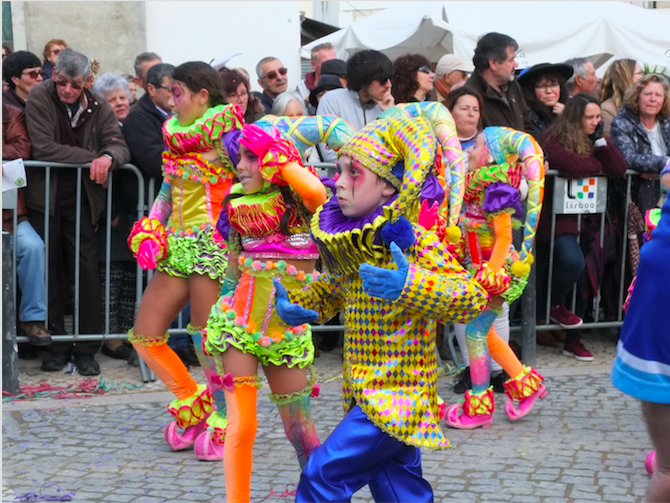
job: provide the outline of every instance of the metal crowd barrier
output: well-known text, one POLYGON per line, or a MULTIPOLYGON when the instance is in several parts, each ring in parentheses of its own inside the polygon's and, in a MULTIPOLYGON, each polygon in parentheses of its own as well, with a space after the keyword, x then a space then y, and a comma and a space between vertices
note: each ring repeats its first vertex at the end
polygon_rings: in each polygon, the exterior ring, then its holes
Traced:
MULTIPOLYGON (((75 281, 73 327, 73 335, 52 335, 53 341, 103 341, 107 339, 126 339, 126 333, 109 333, 110 319, 109 307, 110 293, 111 237, 111 217, 114 173, 110 171, 107 192, 107 208, 104 232, 106 237, 104 297, 105 301, 104 324, 104 332, 99 334, 79 334, 79 312, 80 245, 82 170, 88 168, 90 164, 70 164, 35 161, 25 161, 26 168, 45 168, 46 173, 45 196, 45 208, 49 208, 50 198, 51 171, 55 169, 77 169, 77 188, 75 250, 75 281)), ((528 285, 521 299, 522 317, 521 326, 512 326, 511 331, 522 333, 523 362, 530 365, 535 364, 535 336, 536 330, 560 329, 560 325, 548 323, 537 327, 535 322, 536 302, 535 265, 533 265, 528 285)), ((619 286, 619 305, 623 303, 626 287, 625 283, 627 234, 629 205, 632 176, 637 176, 637 172, 627 171, 626 207, 625 207, 621 266, 621 280, 619 286)), ((138 192, 137 219, 147 214, 152 201, 145 201, 145 185, 143 176, 137 167, 127 164, 118 168, 132 172, 137 178, 138 192)), ((599 306, 601 295, 599 284, 597 297, 594 322, 583 324, 581 328, 587 329, 621 327, 623 320, 622 307, 618 311, 617 321, 599 321, 599 306)), ((547 283, 547 291, 551 292, 554 245, 554 234, 559 187, 555 187, 554 213, 552 217, 552 235, 550 243, 549 277, 547 283)), ((49 211, 45 211, 45 278, 48 300, 49 276, 49 211)), ((135 311, 137 312, 143 292, 143 270, 137 265, 135 311)), ((333 176, 335 172, 335 163, 313 163, 314 167, 322 174, 333 176)), ((601 247, 604 239, 605 212, 606 202, 601 200, 598 207, 588 213, 601 213, 601 247)), ((344 331, 344 325, 318 325, 313 327, 313 331, 344 331)), ((178 327, 169 329, 170 334, 185 333, 186 329, 180 313, 178 327)), ((16 276, 16 240, 14 240, 12 260, 14 277, 16 276)), ((149 194, 155 194, 156 180, 150 179, 148 186, 149 194)), ((540 302, 546 302, 546 314, 545 319, 549 319, 549 299, 541 299, 540 302)), ((141 361, 141 369, 143 380, 148 381, 146 369, 141 361)), ((597 197, 606 197, 606 188, 597 193, 597 197)), ((548 170, 546 176, 557 176, 556 170, 548 170)), ((18 337, 17 342, 27 342, 27 337, 18 337)), ((448 342, 453 354, 453 341, 448 342)), ((576 213, 578 217, 581 226, 581 213, 576 213)), ((16 300, 16 286, 14 286, 14 300, 16 300)), ((15 229, 17 216, 15 211, 14 218, 15 229)), ((4 194, 3 201, 8 197, 4 194)))
MULTIPOLYGON (((128 335, 124 333, 109 334, 110 318, 110 278, 111 256, 111 225, 114 172, 109 172, 107 192, 105 228, 105 270, 104 293, 104 332, 99 334, 79 334, 80 296, 80 258, 81 236, 81 212, 82 170, 90 167, 90 163, 82 164, 77 164, 35 161, 24 161, 25 168, 45 168, 44 219, 45 273, 45 288, 47 303, 47 320, 43 321, 48 327, 49 271, 49 249, 51 245, 49 233, 50 215, 50 198, 51 176, 52 170, 77 169, 76 196, 74 282, 74 312, 72 317, 73 329, 73 335, 52 335, 52 341, 57 342, 98 341, 102 343, 108 339, 125 339, 128 335)), ((143 175, 138 168, 130 164, 126 164, 117 169, 131 171, 137 178, 138 193, 137 218, 141 218, 147 210, 145 199, 145 187, 143 175)), ((137 265, 136 274, 136 288, 135 309, 136 313, 143 291, 143 278, 142 269, 137 265)), ((143 379, 148 381, 147 370, 143 362, 140 358, 140 367, 143 379)), ((14 239, 13 260, 14 276, 16 272, 16 239, 14 239)), ((17 337, 17 342, 27 342, 27 337, 17 337)), ((17 213, 15 210, 14 215, 14 227, 16 230, 17 213)), ((16 286, 13 293, 16 301, 16 286)))

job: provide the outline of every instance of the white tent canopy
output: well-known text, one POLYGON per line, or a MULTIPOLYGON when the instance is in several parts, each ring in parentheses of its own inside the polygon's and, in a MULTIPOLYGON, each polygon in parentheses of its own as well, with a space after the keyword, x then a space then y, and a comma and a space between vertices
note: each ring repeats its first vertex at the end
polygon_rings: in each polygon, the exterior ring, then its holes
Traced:
POLYGON ((668 16, 654 10, 648 10, 618 1, 596 1, 574 2, 548 1, 446 1, 442 2, 401 2, 383 11, 353 23, 348 27, 316 40, 302 48, 301 56, 309 59, 309 50, 315 45, 326 42, 333 43, 339 58, 345 59, 362 48, 380 50, 392 59, 408 52, 422 53, 435 63, 445 53, 453 53, 465 60, 471 61, 478 38, 485 33, 495 31, 512 36, 519 44, 517 60, 522 67, 543 62, 559 62, 578 56, 589 57, 598 67, 613 56, 632 59, 653 66, 670 67, 670 24, 668 16))

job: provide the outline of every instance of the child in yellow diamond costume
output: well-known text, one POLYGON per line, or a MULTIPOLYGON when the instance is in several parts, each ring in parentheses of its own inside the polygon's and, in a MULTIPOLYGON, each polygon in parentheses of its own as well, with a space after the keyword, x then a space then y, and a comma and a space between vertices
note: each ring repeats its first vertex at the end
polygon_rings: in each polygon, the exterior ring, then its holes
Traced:
POLYGON ((295 501, 300 502, 350 501, 352 494, 368 483, 376 502, 433 502, 431 485, 422 477, 420 447, 442 449, 450 447, 439 425, 436 382, 437 370, 434 333, 436 321, 470 321, 485 307, 489 296, 451 256, 436 235, 412 223, 418 219, 421 190, 435 175, 437 143, 432 125, 425 117, 380 119, 367 125, 339 150, 337 192, 313 215, 311 232, 327 271, 301 290, 288 292, 277 282, 277 313, 289 325, 326 320, 344 308, 345 328, 343 397, 346 416, 323 444, 315 450, 303 470, 295 501))

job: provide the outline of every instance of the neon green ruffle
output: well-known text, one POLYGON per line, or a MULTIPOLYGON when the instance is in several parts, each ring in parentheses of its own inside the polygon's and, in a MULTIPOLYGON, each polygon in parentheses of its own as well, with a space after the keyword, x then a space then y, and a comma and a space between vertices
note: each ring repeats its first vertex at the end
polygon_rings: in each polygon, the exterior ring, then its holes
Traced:
POLYGON ((164 140, 170 151, 177 153, 208 150, 214 146, 224 133, 237 129, 241 131, 243 124, 243 118, 239 113, 239 108, 232 105, 218 105, 208 109, 203 116, 188 126, 180 126, 175 115, 166 121, 163 127, 164 140))
MULTIPOLYGON (((232 346, 243 352, 255 355, 264 367, 271 364, 279 366, 285 364, 290 368, 297 366, 303 368, 312 364, 314 357, 314 348, 311 328, 307 325, 300 334, 285 333, 280 341, 270 340, 268 335, 248 331, 244 326, 237 326, 235 318, 235 313, 231 310, 225 311, 220 308, 220 300, 213 306, 208 320, 207 331, 206 349, 211 354, 224 353, 228 347, 232 346)), ((217 358, 217 368, 219 365, 219 358, 217 358)))
POLYGON ((173 276, 185 278, 194 273, 208 276, 222 282, 225 276, 227 264, 227 252, 213 240, 213 229, 209 227, 199 230, 192 235, 180 236, 169 234, 167 239, 168 247, 167 255, 158 265, 158 270, 165 272, 173 276))
POLYGON ((206 385, 198 385, 197 391, 190 397, 182 400, 176 399, 169 403, 166 410, 176 419, 178 427, 183 428, 194 425, 204 420, 207 414, 211 413, 214 399, 209 389, 206 385))
POLYGON ((206 419, 206 426, 209 431, 212 432, 212 439, 215 444, 219 445, 223 445, 225 441, 225 436, 227 424, 227 420, 226 415, 219 411, 215 411, 206 419))
POLYGON ((317 380, 317 375, 314 367, 310 365, 308 368, 309 370, 309 380, 306 387, 303 389, 294 393, 284 394, 277 394, 271 393, 267 396, 272 402, 278 405, 292 403, 305 397, 306 396, 311 395, 317 380))

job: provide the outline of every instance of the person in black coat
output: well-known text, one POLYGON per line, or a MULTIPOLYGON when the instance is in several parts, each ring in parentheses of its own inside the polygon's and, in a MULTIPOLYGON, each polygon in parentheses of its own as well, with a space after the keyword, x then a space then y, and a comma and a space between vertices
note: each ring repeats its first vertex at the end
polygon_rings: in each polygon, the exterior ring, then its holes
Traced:
MULTIPOLYGON (((171 76, 174 66, 166 63, 161 63, 153 66, 147 71, 147 87, 146 92, 140 99, 137 106, 132 108, 124 123, 123 133, 131 153, 131 162, 141 170, 147 183, 150 178, 156 179, 155 192, 159 189, 162 178, 162 154, 165 149, 162 132, 163 123, 170 117, 172 112, 168 104, 171 93, 169 85, 171 76)), ((147 201, 151 201, 155 198, 155 194, 147 194, 147 201)))

